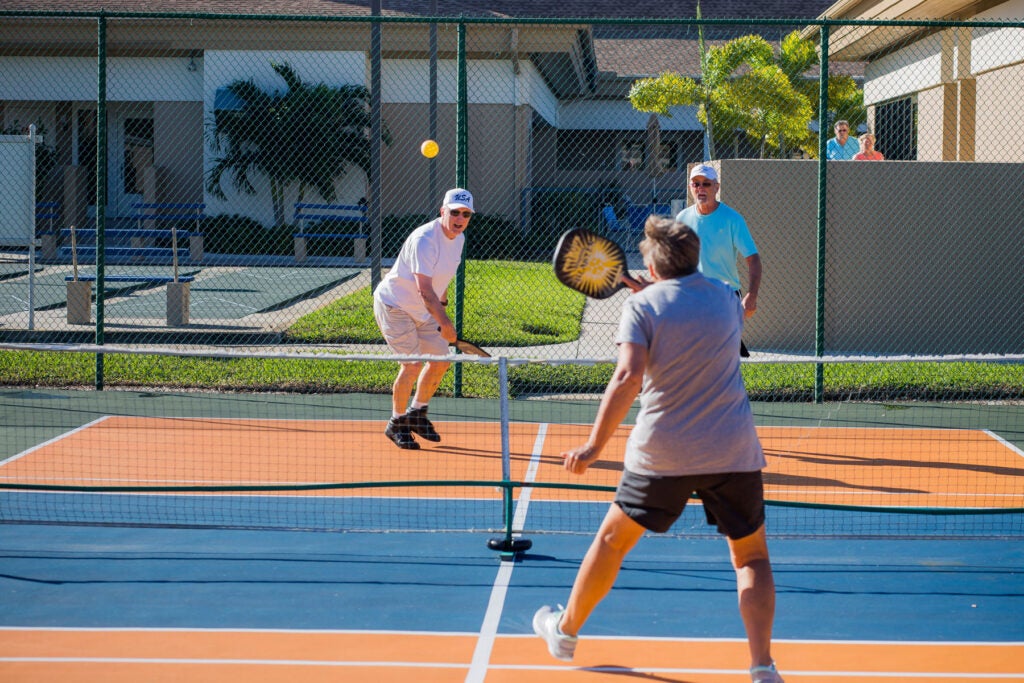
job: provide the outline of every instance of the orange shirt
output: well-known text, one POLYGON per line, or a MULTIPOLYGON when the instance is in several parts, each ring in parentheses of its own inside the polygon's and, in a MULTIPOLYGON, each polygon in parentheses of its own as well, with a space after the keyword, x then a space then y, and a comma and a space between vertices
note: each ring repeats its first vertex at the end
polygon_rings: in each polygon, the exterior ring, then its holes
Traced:
POLYGON ((876 150, 874 150, 870 153, 864 153, 862 152, 854 155, 853 160, 862 160, 877 161, 884 160, 884 156, 876 150))

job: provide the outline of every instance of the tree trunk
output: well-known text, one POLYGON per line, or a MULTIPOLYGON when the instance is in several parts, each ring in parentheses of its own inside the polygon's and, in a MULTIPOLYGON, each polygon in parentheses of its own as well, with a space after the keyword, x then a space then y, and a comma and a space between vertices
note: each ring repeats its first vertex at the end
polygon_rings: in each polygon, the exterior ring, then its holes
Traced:
POLYGON ((273 210, 274 226, 281 227, 285 225, 284 194, 284 188, 282 182, 271 178, 271 189, 273 210))
POLYGON ((708 157, 706 161, 715 159, 715 152, 714 131, 712 119, 712 115, 710 101, 706 99, 704 104, 705 110, 705 117, 707 122, 705 126, 705 150, 708 157))

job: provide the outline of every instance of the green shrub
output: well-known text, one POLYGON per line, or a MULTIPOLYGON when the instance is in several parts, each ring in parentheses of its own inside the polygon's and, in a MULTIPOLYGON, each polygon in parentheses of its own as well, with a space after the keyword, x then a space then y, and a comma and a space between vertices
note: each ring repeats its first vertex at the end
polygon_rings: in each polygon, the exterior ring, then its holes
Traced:
POLYGON ((466 253, 467 258, 485 260, 492 259, 515 260, 522 260, 525 256, 522 235, 518 227, 510 221, 502 217, 483 214, 477 214, 472 219, 466 233, 467 240, 466 253))
POLYGON ((267 228, 254 219, 238 215, 221 215, 202 219, 199 227, 204 234, 204 249, 211 253, 232 254, 285 255, 294 254, 293 235, 294 229, 290 226, 283 226, 275 228, 267 228))
POLYGON ((573 228, 584 228, 603 234, 603 221, 600 214, 607 193, 584 192, 575 190, 543 190, 535 193, 531 203, 531 212, 530 231, 526 238, 529 251, 537 258, 541 260, 549 258, 562 234, 573 228))

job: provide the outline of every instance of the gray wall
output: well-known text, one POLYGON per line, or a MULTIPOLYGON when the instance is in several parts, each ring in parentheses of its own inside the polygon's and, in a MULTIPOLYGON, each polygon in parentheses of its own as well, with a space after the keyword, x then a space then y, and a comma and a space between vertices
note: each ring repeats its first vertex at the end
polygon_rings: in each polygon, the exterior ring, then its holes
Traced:
MULTIPOLYGON (((825 296, 826 304, 825 351, 830 354, 1024 353, 1024 304, 1021 299, 1024 277, 1021 258, 1024 236, 1024 164, 893 162, 829 162, 827 167, 826 260, 825 296)), ((721 199, 745 215, 765 264, 758 314, 746 324, 745 338, 751 348, 808 353, 814 349, 817 216, 817 162, 812 160, 723 160, 714 164, 721 169, 721 199)))

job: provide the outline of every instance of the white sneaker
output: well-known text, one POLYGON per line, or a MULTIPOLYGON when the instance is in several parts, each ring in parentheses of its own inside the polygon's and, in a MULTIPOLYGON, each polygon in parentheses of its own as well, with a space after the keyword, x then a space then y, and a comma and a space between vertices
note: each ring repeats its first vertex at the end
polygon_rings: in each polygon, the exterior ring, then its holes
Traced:
POLYGON ((751 678, 753 683, 784 683, 783 679, 777 670, 774 661, 769 666, 757 666, 750 669, 751 678))
POLYGON ((533 620, 533 631, 547 643, 550 654, 555 658, 566 661, 571 661, 578 641, 577 637, 569 636, 562 633, 559 628, 559 624, 565 609, 560 606, 557 611, 548 606, 543 606, 535 614, 533 620))

